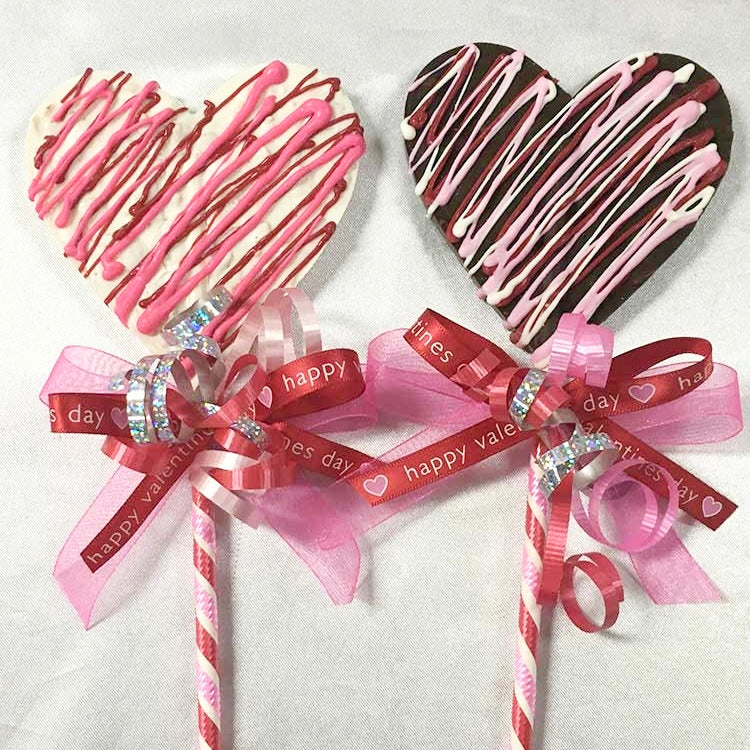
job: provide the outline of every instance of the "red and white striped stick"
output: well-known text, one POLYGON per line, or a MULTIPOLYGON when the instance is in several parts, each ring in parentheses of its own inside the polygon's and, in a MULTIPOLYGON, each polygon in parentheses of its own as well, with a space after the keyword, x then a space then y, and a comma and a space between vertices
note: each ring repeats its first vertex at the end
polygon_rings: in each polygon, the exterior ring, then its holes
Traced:
POLYGON ((199 746, 201 750, 220 750, 221 704, 219 670, 219 627, 216 580, 216 533, 213 504, 199 493, 194 490, 192 510, 196 642, 196 671, 198 706, 199 746))
POLYGON ((542 610, 539 600, 547 523, 546 519, 547 501, 531 468, 529 474, 529 490, 526 507, 524 547, 522 557, 522 579, 519 609, 517 644, 515 662, 511 749, 516 750, 532 750, 537 688, 537 670, 542 610))

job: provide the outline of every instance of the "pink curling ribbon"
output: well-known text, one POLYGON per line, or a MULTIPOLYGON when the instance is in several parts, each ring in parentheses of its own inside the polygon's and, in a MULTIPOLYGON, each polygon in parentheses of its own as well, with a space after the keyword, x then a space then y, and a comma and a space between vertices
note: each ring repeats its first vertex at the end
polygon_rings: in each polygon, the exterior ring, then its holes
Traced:
POLYGON ((547 372, 551 382, 561 385, 567 378, 578 378, 590 385, 602 388, 606 386, 612 359, 614 342, 614 332, 606 327, 588 325, 584 315, 566 314, 562 318, 550 343, 550 351, 547 372))

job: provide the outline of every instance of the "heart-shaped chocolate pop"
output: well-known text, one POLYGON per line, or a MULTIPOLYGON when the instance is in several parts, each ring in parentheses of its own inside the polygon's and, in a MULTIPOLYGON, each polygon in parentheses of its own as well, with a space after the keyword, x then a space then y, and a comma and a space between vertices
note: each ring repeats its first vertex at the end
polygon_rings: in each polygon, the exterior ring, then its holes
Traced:
POLYGON ((408 91, 402 128, 417 193, 480 286, 479 295, 501 312, 516 344, 531 351, 547 341, 564 312, 582 313, 591 321, 600 322, 627 299, 685 239, 705 209, 727 167, 732 139, 730 107, 719 83, 708 71, 685 58, 670 54, 642 53, 618 62, 602 71, 572 97, 559 87, 555 79, 520 51, 492 44, 467 44, 439 55, 424 67, 408 91))
POLYGON ((317 70, 275 61, 234 78, 218 89, 200 113, 192 113, 153 82, 141 84, 129 74, 86 71, 78 81, 65 83, 48 96, 32 118, 26 139, 31 184, 28 192, 37 210, 62 241, 66 252, 122 321, 154 347, 163 346, 155 335, 172 314, 189 306, 217 285, 226 285, 233 297, 232 305, 211 324, 209 334, 224 341, 247 310, 275 287, 294 285, 308 270, 335 229, 351 197, 358 160, 365 150, 360 120, 336 78, 321 76, 317 70))

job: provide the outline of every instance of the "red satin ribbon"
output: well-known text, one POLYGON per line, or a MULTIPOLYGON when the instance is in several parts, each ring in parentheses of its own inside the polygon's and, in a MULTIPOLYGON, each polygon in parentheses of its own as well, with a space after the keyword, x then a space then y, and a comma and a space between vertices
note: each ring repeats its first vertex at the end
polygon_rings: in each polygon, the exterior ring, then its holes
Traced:
POLYGON ((563 566, 560 587, 560 599, 565 612, 576 627, 585 632, 592 633, 607 629, 614 625, 619 615, 620 605, 624 599, 622 581, 614 564, 603 553, 574 554, 566 560, 563 566), (603 621, 597 625, 584 613, 577 600, 574 582, 574 572, 579 569, 589 577, 602 595, 604 611, 603 621))
POLYGON ((149 469, 144 477, 122 505, 113 516, 84 548, 80 553, 84 562, 92 573, 97 571, 117 554, 147 519, 183 474, 191 465, 196 455, 202 451, 209 443, 211 436, 209 432, 200 432, 195 434, 187 444, 178 446, 170 446, 170 456, 168 461, 162 465, 160 470, 149 469))

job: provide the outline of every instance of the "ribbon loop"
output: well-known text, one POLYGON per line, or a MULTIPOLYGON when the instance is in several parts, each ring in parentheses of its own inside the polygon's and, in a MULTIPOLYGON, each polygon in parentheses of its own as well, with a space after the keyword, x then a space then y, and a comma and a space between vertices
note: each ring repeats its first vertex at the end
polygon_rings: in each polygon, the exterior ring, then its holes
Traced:
POLYGON ((221 353, 218 344, 203 332, 210 324, 215 319, 231 305, 232 299, 228 291, 223 287, 216 287, 208 298, 199 300, 186 310, 167 321, 162 332, 162 336, 167 343, 182 349, 192 349, 214 358, 218 359, 221 353))
POLYGON ((679 506, 679 490, 673 477, 664 469, 659 467, 666 489, 666 506, 660 507, 660 497, 655 491, 632 476, 629 471, 641 466, 641 461, 621 461, 614 465, 598 479, 589 495, 588 510, 584 509, 579 493, 573 494, 572 513, 583 530, 600 543, 631 553, 643 551, 658 544, 673 528, 679 506), (605 534, 600 519, 607 494, 618 505, 611 514, 616 527, 622 531, 621 539, 611 539, 605 534), (638 514, 638 493, 643 498, 643 512, 638 514), (625 483, 626 489, 618 493, 616 487, 625 483))
POLYGON ((612 627, 619 617, 620 605, 624 600, 624 592, 621 578, 614 564, 602 553, 574 554, 566 560, 563 568, 560 589, 560 599, 565 612, 576 627, 587 633, 595 633, 612 627), (577 599, 574 577, 575 570, 579 570, 588 576, 598 590, 602 598, 604 610, 602 624, 597 624, 584 613, 577 599))
POLYGON ((607 383, 612 360, 614 337, 613 331, 605 327, 587 324, 586 317, 580 314, 565 313, 561 318, 551 342, 547 371, 552 381, 562 386, 566 379, 577 378, 589 385, 604 388, 607 383))
MULTIPOLYGON (((667 475, 669 501, 666 510, 660 514, 655 492, 642 485, 646 505, 637 531, 626 532, 626 540, 612 543, 605 535, 598 518, 603 497, 616 485, 615 478, 640 462, 619 461, 619 452, 610 436, 604 431, 586 433, 575 412, 564 406, 569 398, 552 400, 542 412, 545 420, 533 422, 539 441, 550 448, 534 459, 539 473, 539 487, 549 499, 551 507, 547 539, 543 556, 539 599, 544 603, 554 603, 559 593, 565 611, 576 626, 588 633, 611 627, 617 619, 623 592, 620 576, 610 561, 601 553, 564 559, 571 512, 585 531, 597 541, 631 551, 641 551, 659 542, 671 529, 676 517, 677 498, 675 481, 667 475), (580 569, 595 583, 603 598, 605 610, 603 624, 597 625, 585 615, 578 604, 573 583, 574 569, 580 569), (589 513, 584 512, 581 491, 589 492, 589 513)), ((587 324, 583 316, 566 314, 552 338, 548 370, 531 369, 524 378, 511 404, 511 415, 521 428, 543 395, 542 386, 547 378, 556 384, 553 388, 568 396, 562 388, 570 378, 598 387, 606 387, 612 362, 613 334, 608 329, 587 324)), ((638 483, 631 475, 625 474, 629 483, 638 483)))

